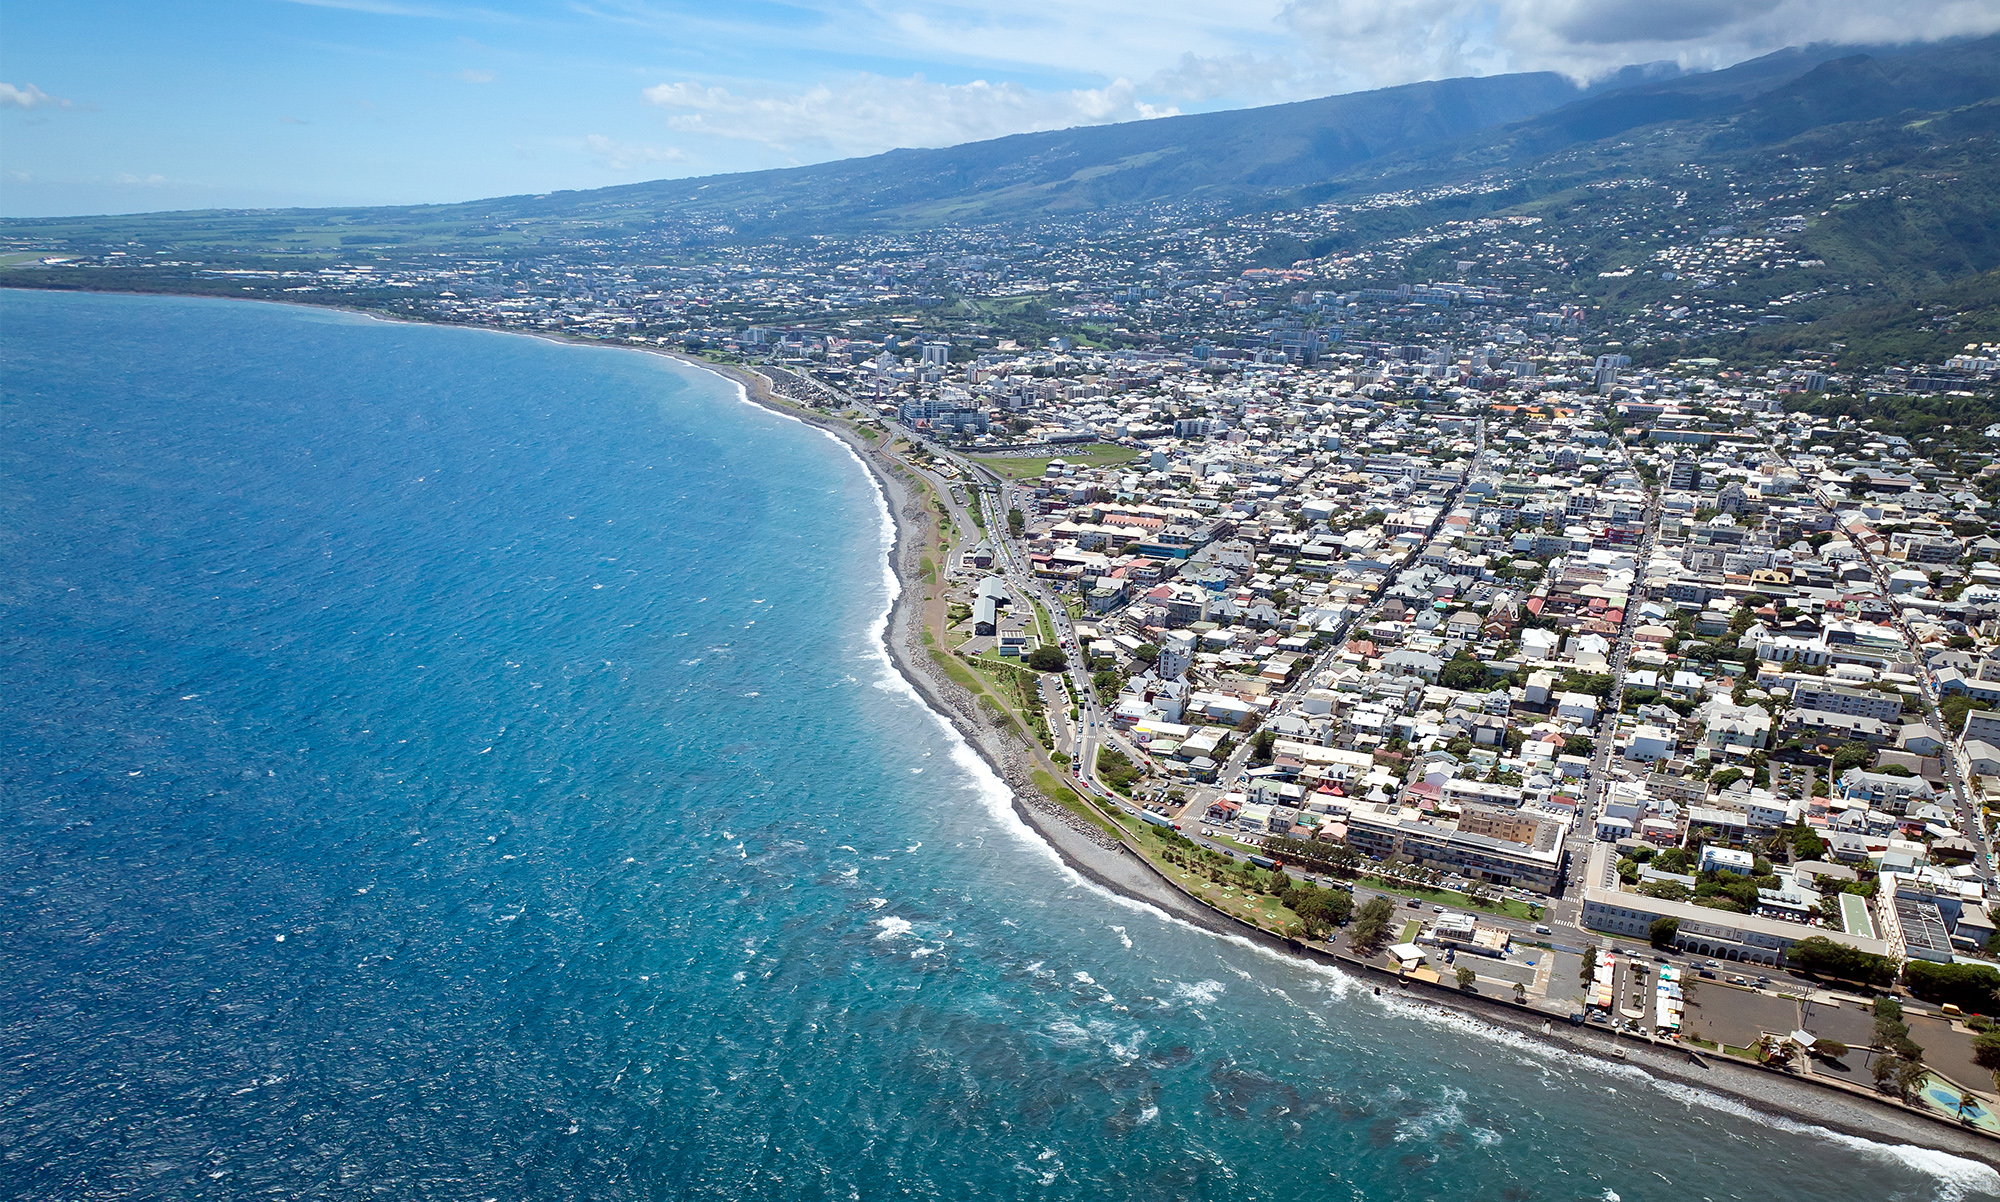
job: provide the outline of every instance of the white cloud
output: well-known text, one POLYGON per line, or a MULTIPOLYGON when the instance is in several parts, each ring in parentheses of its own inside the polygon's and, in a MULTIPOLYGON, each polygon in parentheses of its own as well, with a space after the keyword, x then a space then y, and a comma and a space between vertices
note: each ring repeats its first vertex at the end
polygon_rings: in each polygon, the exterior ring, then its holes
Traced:
POLYGON ((1175 65, 1151 76, 1140 85, 1146 94, 1156 94, 1197 102, 1222 98, 1275 100, 1294 98, 1301 76, 1291 59, 1282 56, 1260 59, 1254 55, 1200 56, 1188 51, 1175 65))
POLYGON ((686 82, 661 84, 643 90, 647 101, 669 111, 667 124, 676 131, 763 144, 793 154, 867 154, 898 147, 937 147, 1025 132, 1173 115, 1179 110, 1143 102, 1132 82, 1120 78, 1101 88, 1038 92, 1011 82, 932 83, 920 75, 899 79, 867 74, 797 92, 742 93, 686 82))
POLYGON ((45 108, 77 108, 73 101, 52 96, 30 82, 19 86, 0 82, 0 108, 20 108, 24 109, 45 108))
POLYGON ((1370 87, 1460 75, 1549 69, 1584 79, 1629 63, 1668 59, 1696 68, 1719 67, 1789 46, 1816 43, 1901 43, 2000 30, 2000 7, 1987 0, 1907 0, 1892 6, 1873 0, 1499 0, 1290 0, 1279 19, 1298 36, 1317 67, 1348 87, 1370 87))
POLYGON ((590 155, 614 171, 635 171, 647 167, 683 161, 686 156, 677 148, 663 148, 617 142, 605 136, 592 134, 584 138, 584 147, 590 155))

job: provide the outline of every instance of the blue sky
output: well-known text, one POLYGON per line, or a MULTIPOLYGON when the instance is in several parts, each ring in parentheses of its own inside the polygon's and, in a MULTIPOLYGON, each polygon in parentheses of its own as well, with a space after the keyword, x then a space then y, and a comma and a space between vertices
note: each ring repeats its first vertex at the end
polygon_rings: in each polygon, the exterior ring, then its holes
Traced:
POLYGON ((1799 41, 1893 41, 2000 29, 2000 6, 1980 0, 1788 0, 1251 0, 1226 5, 1185 0, 1041 0, 867 3, 658 0, 173 0, 62 0, 10 5, 0 57, 0 215, 42 215, 186 208, 443 201, 792 165, 909 146, 945 145, 1028 130, 1251 105, 1453 75, 1550 69, 1583 78, 1626 63, 1672 58, 1689 66, 1718 66, 1799 41))

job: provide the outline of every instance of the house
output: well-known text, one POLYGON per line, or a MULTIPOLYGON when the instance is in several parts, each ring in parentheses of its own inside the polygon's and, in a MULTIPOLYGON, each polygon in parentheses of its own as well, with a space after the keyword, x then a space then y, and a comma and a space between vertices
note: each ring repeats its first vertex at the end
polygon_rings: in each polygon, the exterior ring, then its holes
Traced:
POLYGON ((1565 692, 1558 697, 1556 714, 1559 718, 1585 725, 1594 725, 1597 718, 1598 699, 1591 694, 1575 692, 1565 692))
POLYGON ((1899 748, 1925 757, 1937 755, 1945 745, 1944 736, 1928 724, 1917 723, 1902 725, 1896 743, 1899 748))
POLYGON ((999 607, 1008 603, 1009 598, 1005 584, 999 577, 988 577, 980 581, 973 606, 974 634, 980 636, 990 636, 998 633, 999 617, 999 607))
POLYGON ((1704 745, 1734 755, 1746 755, 1767 745, 1772 724, 1769 711, 1757 706, 1738 706, 1719 698, 1704 709, 1704 745))
POLYGON ((1927 803, 1933 801, 1935 794, 1929 783, 1919 776, 1904 776, 1869 772, 1859 768, 1850 768, 1838 778, 1836 796, 1851 804, 1865 804, 1870 808, 1897 814, 1905 813, 1913 803, 1927 803))
POLYGON ((1436 683, 1445 661, 1436 656, 1410 649, 1399 649, 1383 657, 1382 670, 1393 675, 1417 676, 1428 683, 1436 683))
POLYGON ((1625 752, 1626 759, 1656 761, 1669 758, 1676 744, 1674 733, 1656 725, 1641 725, 1636 729, 1625 752))
POLYGON ((1754 872, 1754 857, 1751 852, 1727 848, 1712 844, 1703 846, 1698 865, 1698 872, 1719 871, 1748 876, 1754 872))
POLYGON ((1963 751, 1968 769, 1972 773, 1982 776, 1991 776, 2000 775, 2000 747, 1990 742, 1976 739, 1963 743, 1963 751))

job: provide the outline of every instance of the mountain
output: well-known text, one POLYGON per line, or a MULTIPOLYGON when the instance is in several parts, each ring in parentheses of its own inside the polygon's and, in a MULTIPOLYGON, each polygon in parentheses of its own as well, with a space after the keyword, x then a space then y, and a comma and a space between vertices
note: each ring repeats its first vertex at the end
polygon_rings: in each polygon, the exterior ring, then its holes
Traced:
POLYGON ((317 210, 187 212, 122 218, 10 221, 0 227, 17 236, 125 237, 143 229, 152 240, 198 243, 241 252, 328 250, 365 245, 508 249, 584 228, 701 240, 1020 221, 1171 205, 1205 212, 1267 205, 1274 197, 1328 195, 1366 182, 1385 167, 1438 177, 1528 160, 1661 122, 1733 116, 1739 138, 1770 142, 1815 124, 1960 104, 1995 93, 2000 63, 1993 38, 1978 41, 1899 48, 1812 47, 1789 49, 1716 72, 1683 75, 1667 64, 1628 68, 1588 89, 1548 72, 1436 81, 1266 107, 1019 135, 939 149, 905 150, 803 167, 441 205, 317 210))
MULTIPOLYGON (((1025 134, 940 149, 903 150, 809 166, 440 205, 280 211, 195 211, 124 218, 17 220, 0 224, 11 232, 147 228, 158 237, 232 241, 237 250, 279 250, 327 243, 312 233, 334 231, 340 244, 434 242, 490 233, 497 244, 519 241, 495 226, 609 222, 656 232, 661 222, 679 219, 704 229, 725 226, 731 235, 849 230, 882 223, 914 225, 1098 211, 1154 202, 1218 204, 1320 180, 1374 158, 1446 141, 1548 111, 1589 93, 1558 74, 1545 72, 1430 82, 1266 107, 1025 134)), ((1656 70, 1638 67, 1619 79, 1656 70)))

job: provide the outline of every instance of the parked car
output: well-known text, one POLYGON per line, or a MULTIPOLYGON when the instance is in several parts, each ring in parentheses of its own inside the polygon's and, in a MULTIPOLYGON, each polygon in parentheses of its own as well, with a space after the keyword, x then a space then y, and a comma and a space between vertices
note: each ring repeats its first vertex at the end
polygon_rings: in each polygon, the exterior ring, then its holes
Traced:
POLYGON ((1713 971, 1705 968, 1700 970, 1698 975, 1702 978, 1707 979, 1717 979, 1717 974, 1713 971))

